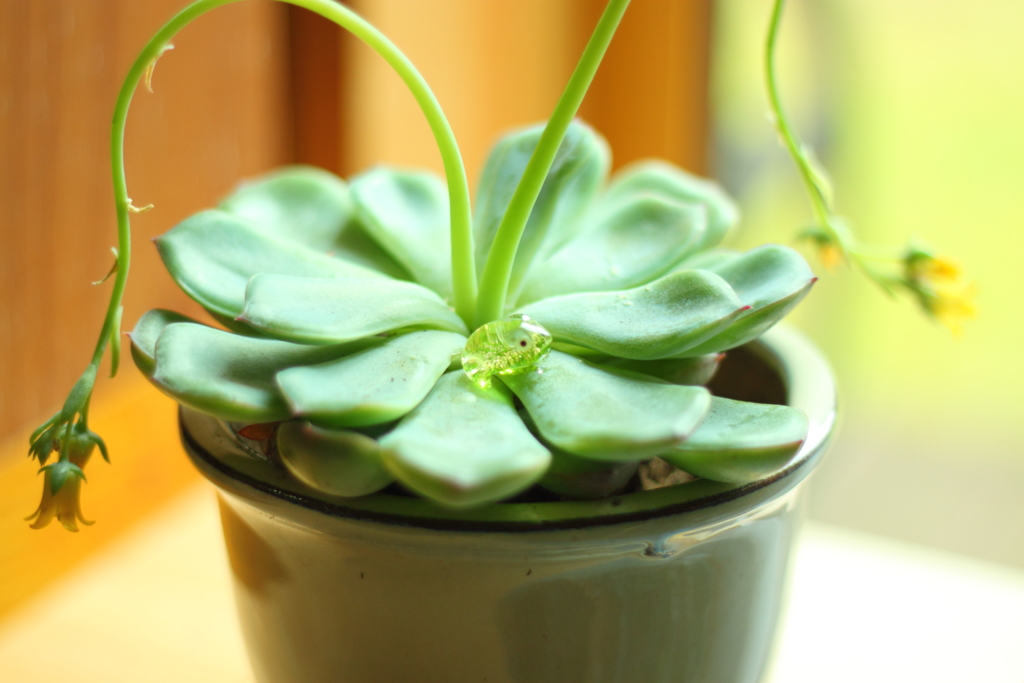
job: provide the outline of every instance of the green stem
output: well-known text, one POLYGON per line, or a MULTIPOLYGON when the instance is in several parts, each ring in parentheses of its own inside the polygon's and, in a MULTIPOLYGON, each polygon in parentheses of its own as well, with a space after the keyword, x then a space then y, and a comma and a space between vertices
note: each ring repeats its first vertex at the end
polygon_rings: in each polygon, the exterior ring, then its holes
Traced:
POLYGON ((775 48, 785 0, 775 0, 772 12, 765 48, 765 80, 771 109, 777 130, 799 171, 811 201, 813 212, 820 227, 828 232, 838 245, 845 245, 842 237, 831 223, 828 201, 817 181, 810 162, 803 150, 798 144, 783 110, 777 87, 775 71, 775 48))
POLYGON ((882 261, 900 262, 904 259, 867 253, 857 239, 843 227, 832 211, 829 199, 823 190, 820 175, 816 172, 805 151, 798 143, 782 107, 777 87, 775 71, 775 49, 785 0, 775 0, 770 21, 765 47, 765 79, 770 105, 778 132, 788 152, 798 169, 809 197, 818 228, 823 231, 830 243, 838 247, 849 264, 860 271, 889 295, 894 296, 902 289, 916 296, 927 314, 935 316, 934 310, 924 301, 920 286, 901 274, 893 275, 876 268, 873 262, 882 261))
POLYGON ((520 241, 531 212, 564 136, 588 89, 630 0, 610 0, 607 5, 535 148, 499 226, 483 270, 476 312, 476 326, 482 325, 503 316, 513 265, 520 241))
POLYGON ((58 457, 60 462, 65 462, 69 461, 69 450, 72 432, 72 423, 68 422, 64 430, 64 435, 60 443, 61 443, 58 457))
MULTIPOLYGON (((315 12, 350 31, 381 55, 403 80, 421 108, 435 137, 443 162, 448 184, 451 214, 453 282, 456 311, 468 322, 474 310, 476 295, 476 280, 473 253, 469 191, 465 168, 452 130, 437 100, 424 79, 404 54, 374 27, 347 8, 330 0, 278 0, 315 12)), ((98 367, 113 331, 126 284, 130 261, 130 219, 131 201, 128 197, 124 166, 124 134, 128 112, 133 95, 149 66, 155 62, 180 30, 206 12, 242 0, 200 0, 185 8, 160 29, 146 45, 132 66, 121 88, 115 107, 111 138, 111 154, 119 239, 117 272, 106 317, 90 365, 98 367)))
POLYGON ((817 226, 826 232, 832 242, 840 248, 845 257, 871 279, 889 291, 889 287, 884 284, 886 277, 868 264, 867 259, 871 258, 859 250, 856 241, 849 234, 837 228, 829 200, 825 195, 811 163, 803 147, 799 145, 782 107, 776 80, 775 51, 785 0, 775 0, 765 46, 765 80, 771 109, 777 130, 798 170, 810 200, 817 226))

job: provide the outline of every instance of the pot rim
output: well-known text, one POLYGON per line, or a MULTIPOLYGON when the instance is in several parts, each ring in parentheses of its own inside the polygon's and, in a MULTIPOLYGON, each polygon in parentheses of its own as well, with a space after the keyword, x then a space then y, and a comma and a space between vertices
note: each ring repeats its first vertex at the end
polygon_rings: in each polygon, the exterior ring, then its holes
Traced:
POLYGON ((804 480, 822 456, 834 431, 837 409, 836 392, 832 373, 819 350, 801 334, 787 327, 775 327, 747 347, 778 372, 786 390, 788 405, 805 411, 809 420, 808 438, 786 467, 768 476, 743 485, 698 480, 684 484, 591 500, 498 503, 467 510, 452 510, 426 499, 379 493, 348 499, 324 495, 287 476, 271 463, 254 458, 234 439, 223 422, 182 405, 179 412, 180 435, 187 454, 202 474, 222 490, 281 516, 308 518, 309 511, 335 518, 437 530, 506 532, 560 530, 612 525, 677 515, 692 516, 695 524, 702 525, 741 515, 778 498, 804 480))

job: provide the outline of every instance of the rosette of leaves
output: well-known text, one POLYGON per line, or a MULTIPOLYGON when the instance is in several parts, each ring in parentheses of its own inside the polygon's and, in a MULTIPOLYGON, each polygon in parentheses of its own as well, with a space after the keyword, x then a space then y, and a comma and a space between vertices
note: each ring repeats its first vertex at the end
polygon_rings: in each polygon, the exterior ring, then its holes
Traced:
MULTIPOLYGON (((448 197, 443 179, 431 173, 379 167, 346 181, 319 169, 292 166, 242 185, 216 208, 196 214, 155 240, 164 264, 178 285, 228 330, 218 329, 167 311, 149 311, 131 334, 134 361, 154 385, 184 404, 233 423, 283 423, 276 431, 280 460, 297 478, 330 496, 358 496, 372 493, 394 482, 447 506, 474 506, 506 499, 538 483, 564 496, 605 496, 626 483, 641 461, 659 457, 696 476, 741 484, 784 467, 806 437, 806 418, 794 408, 737 402, 712 396, 704 386, 724 352, 757 338, 799 303, 816 279, 802 257, 787 247, 768 245, 741 254, 717 248, 739 214, 720 187, 660 161, 633 165, 609 178, 610 152, 603 138, 578 121, 568 128, 529 216, 514 259, 501 317, 474 325, 513 324, 523 314, 549 332, 525 367, 478 381, 462 370, 461 359, 473 329, 454 311, 448 197)), ((473 219, 477 261, 482 267, 543 128, 514 131, 494 146, 479 182, 473 219)))

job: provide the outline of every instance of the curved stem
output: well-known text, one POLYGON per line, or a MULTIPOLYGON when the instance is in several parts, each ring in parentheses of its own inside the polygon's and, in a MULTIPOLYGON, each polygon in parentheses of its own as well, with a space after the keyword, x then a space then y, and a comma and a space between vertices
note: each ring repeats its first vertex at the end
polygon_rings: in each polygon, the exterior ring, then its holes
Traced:
POLYGON ((766 41, 764 62, 766 87, 772 112, 777 130, 798 169, 811 200, 812 209, 821 228, 826 230, 841 245, 843 240, 829 220, 830 211, 827 199, 817 181, 809 159, 797 143, 787 118, 782 108, 775 76, 775 48, 785 0, 775 0, 766 41))
POLYGON ((828 198, 822 188, 819 177, 803 147, 799 145, 782 107, 776 79, 775 50, 785 0, 775 0, 770 21, 765 47, 764 63, 766 88, 777 131, 799 172, 809 198, 818 228, 825 231, 830 241, 841 249, 843 256, 871 279, 880 284, 889 291, 889 287, 884 284, 885 277, 866 262, 871 257, 861 251, 856 240, 844 230, 838 227, 828 198))
MULTIPOLYGON (((891 296, 895 296, 898 289, 904 288, 917 295, 921 293, 915 284, 900 274, 893 275, 876 268, 873 262, 882 261, 902 262, 902 258, 867 253, 862 245, 842 224, 834 214, 828 197, 823 189, 820 173, 816 171, 805 150, 798 143, 782 107, 775 76, 775 48, 785 0, 775 0, 770 21, 765 47, 765 80, 770 104, 777 130, 800 174, 811 203, 816 222, 816 227, 822 231, 830 243, 839 249, 846 261, 891 296)), ((924 310, 931 315, 935 314, 926 305, 924 310)))
POLYGON ((482 325, 503 316, 515 256, 527 222, 562 140, 588 89, 630 0, 610 0, 607 5, 535 148, 499 226, 487 258, 482 275, 476 314, 476 326, 482 325))
MULTIPOLYGON (((350 31, 381 55, 403 80, 421 108, 435 137, 443 161, 449 192, 451 213, 453 282, 456 311, 466 320, 470 320, 475 305, 476 283, 472 239, 468 182, 462 159, 452 130, 429 86, 405 55, 374 27, 349 9, 330 0, 277 0, 313 11, 350 31)), ((124 132, 129 108, 134 93, 147 70, 163 53, 172 39, 181 29, 206 12, 242 0, 199 0, 181 11, 162 27, 146 45, 131 67, 117 98, 112 126, 111 153, 119 242, 117 270, 107 314, 90 364, 98 367, 111 336, 125 288, 130 264, 130 213, 133 207, 127 193, 124 165, 124 132)))

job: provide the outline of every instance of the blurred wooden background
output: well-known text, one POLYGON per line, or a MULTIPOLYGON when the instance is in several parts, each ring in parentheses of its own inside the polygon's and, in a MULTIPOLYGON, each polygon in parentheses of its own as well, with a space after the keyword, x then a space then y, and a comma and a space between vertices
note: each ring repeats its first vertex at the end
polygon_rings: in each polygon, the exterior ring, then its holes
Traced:
MULTIPOLYGON (((41 483, 25 456, 27 432, 57 409, 88 359, 107 303, 109 285, 89 286, 107 272, 116 238, 108 153, 109 120, 120 81, 147 38, 185 2, 181 0, 0 0, 0 577, 0 615, 129 526, 195 478, 177 444, 172 402, 142 384, 128 360, 117 383, 99 382, 93 422, 110 444, 114 466, 90 465, 83 506, 100 523, 74 536, 54 525, 41 532, 30 531, 21 519, 35 507, 41 483)), ((332 25, 304 10, 266 2, 245 2, 219 9, 183 31, 154 71, 154 93, 136 92, 126 139, 128 190, 137 205, 153 203, 157 208, 133 219, 134 251, 123 326, 129 330, 143 311, 160 305, 199 314, 168 278, 147 240, 216 200, 240 179, 292 160, 316 164, 347 175, 378 162, 441 169, 437 151, 411 96, 377 56, 332 25)), ((605 2, 601 0, 360 0, 348 3, 389 35, 421 69, 448 114, 474 183, 490 143, 505 129, 543 120, 549 114, 605 2)), ((610 138, 617 164, 658 155, 700 172, 706 162, 710 0, 634 0, 580 114, 610 138)))
MULTIPOLYGON (((107 439, 114 465, 90 465, 83 505, 85 515, 99 523, 78 534, 68 534, 56 523, 41 531, 30 531, 23 519, 38 504, 42 481, 26 456, 28 431, 59 408, 65 395, 88 361, 106 309, 111 285, 90 286, 108 271, 116 238, 109 156, 109 129, 114 100, 126 71, 147 39, 184 4, 179 0, 47 0, 43 2, 0 0, 0 363, 0 605, 2 613, 123 531, 195 478, 177 446, 173 403, 144 385, 128 357, 117 382, 99 381, 92 417, 93 427, 107 439)), ((262 2, 228 6, 183 31, 153 76, 154 94, 137 91, 127 131, 127 170, 131 195, 139 205, 154 203, 157 209, 134 218, 134 249, 124 319, 127 330, 148 307, 163 306, 199 313, 165 273, 149 240, 199 208, 210 205, 240 178, 287 160, 291 153, 289 114, 287 8, 262 2)))

